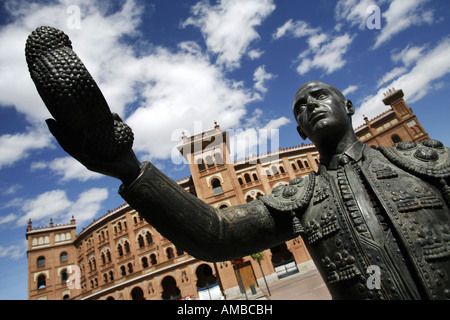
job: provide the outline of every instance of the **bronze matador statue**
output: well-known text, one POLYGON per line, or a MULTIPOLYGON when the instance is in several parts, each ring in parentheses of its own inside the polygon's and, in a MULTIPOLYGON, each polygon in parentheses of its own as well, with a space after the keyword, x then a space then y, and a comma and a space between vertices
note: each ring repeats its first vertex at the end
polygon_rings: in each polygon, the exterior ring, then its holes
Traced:
POLYGON ((306 177, 293 179, 289 185, 275 188, 272 193, 247 204, 221 209, 213 208, 184 190, 149 162, 140 163, 132 151, 133 134, 117 115, 111 113, 98 87, 72 49, 70 41, 65 34, 55 28, 41 27, 32 33, 27 41, 26 55, 31 75, 42 98, 55 119, 47 119, 49 129, 64 149, 89 169, 120 179, 122 183, 119 192, 123 198, 163 235, 177 246, 203 261, 223 261, 247 255, 272 247, 301 235, 318 269, 334 299, 450 299, 450 195, 449 184, 450 166, 449 149, 436 140, 429 140, 418 143, 402 141, 393 147, 373 149, 358 141, 352 126, 351 117, 354 113, 354 105, 333 86, 317 81, 309 82, 300 87, 295 96, 293 111, 301 138, 308 137, 319 149, 321 161, 318 172, 312 172, 306 177), (367 285, 373 266, 379 268, 380 284, 374 287, 367 285))

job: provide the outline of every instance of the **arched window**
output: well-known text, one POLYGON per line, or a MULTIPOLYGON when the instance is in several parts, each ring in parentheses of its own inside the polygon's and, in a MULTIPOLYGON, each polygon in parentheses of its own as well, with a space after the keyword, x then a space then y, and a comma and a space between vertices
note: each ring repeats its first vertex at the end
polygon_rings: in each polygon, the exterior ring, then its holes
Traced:
POLYGON ((296 163, 292 163, 292 166, 293 170, 297 170, 297 168, 295 164, 296 163))
POLYGON ((143 290, 139 287, 135 287, 131 292, 132 301, 133 300, 145 300, 143 290))
POLYGON ((105 284, 106 283, 108 282, 108 274, 104 273, 106 274, 103 274, 103 278, 105 284))
POLYGON ((280 173, 284 174, 282 173, 285 173, 284 167, 282 166, 279 167, 280 173))
POLYGON ((169 247, 166 251, 167 255, 167 258, 170 259, 174 258, 174 256, 173 249, 169 247))
POLYGON ((38 276, 37 281, 37 288, 38 290, 43 289, 47 288, 46 287, 46 276, 42 274, 38 276))
POLYGON ((256 173, 253 173, 252 177, 253 175, 253 180, 256 181, 258 181, 258 177, 256 173))
POLYGON ((210 168, 214 166, 214 162, 212 157, 211 156, 207 156, 206 159, 206 163, 208 168, 210 168))
POLYGON ((106 258, 105 253, 102 252, 101 255, 102 263, 105 264, 106 262, 106 258))
POLYGON ((122 277, 123 276, 126 276, 126 270, 125 266, 121 266, 120 268, 122 277))
POLYGON ((279 174, 278 169, 276 166, 272 166, 271 168, 273 173, 275 174, 273 175, 275 175, 279 174))
POLYGON ((113 271, 110 271, 109 273, 109 277, 110 281, 113 281, 114 280, 114 276, 113 271))
POLYGON ((127 268, 128 266, 128 271, 130 274, 133 273, 133 266, 131 262, 129 264, 128 262, 127 268))
POLYGON ((220 206, 219 209, 223 209, 229 207, 225 204, 224 204, 220 206))
POLYGON ((67 281, 69 278, 68 274, 67 269, 64 269, 61 273, 61 282, 62 284, 67 283, 67 281))
POLYGON ((117 246, 119 256, 122 256, 123 254, 123 249, 121 244, 119 244, 118 247, 117 246))
POLYGON ((211 181, 211 182, 214 194, 216 195, 224 192, 223 191, 220 181, 218 180, 220 179, 215 178, 211 181))
POLYGON ((242 185, 244 184, 242 178, 238 178, 239 184, 242 185))
POLYGON ((149 266, 147 257, 143 257, 141 260, 142 264, 143 269, 144 268, 148 268, 149 266))
POLYGON ((151 254, 150 257, 150 261, 152 265, 158 264, 157 263, 156 255, 155 254, 151 254))
POLYGON ((125 249, 125 253, 130 253, 130 247, 128 241, 125 241, 124 245, 125 249))
POLYGON ((93 258, 89 261, 91 262, 92 260, 92 266, 93 270, 96 270, 96 262, 95 258, 93 258))
POLYGON ((68 256, 67 252, 62 252, 60 255, 60 262, 67 262, 68 260, 68 256))
POLYGON ((303 163, 299 160, 297 160, 297 163, 300 169, 304 169, 304 167, 303 163))
POLYGON ((402 140, 397 134, 393 134, 391 138, 394 144, 397 143, 402 142, 402 140))
POLYGON ((107 250, 106 253, 106 257, 108 262, 111 262, 111 254, 109 250, 107 250))
POLYGON ((40 267, 45 266, 46 262, 45 258, 44 256, 40 256, 39 258, 38 256, 37 262, 37 266, 40 267))
POLYGON ((202 158, 196 160, 198 161, 196 162, 198 166, 199 171, 205 170, 206 168, 204 162, 202 158))
POLYGON ((141 248, 145 246, 144 239, 142 235, 139 235, 138 240, 139 247, 141 248))
POLYGON ((149 245, 153 243, 153 241, 152 236, 150 232, 147 232, 146 235, 147 244, 149 245))
POLYGON ((308 161, 304 161, 304 164, 306 168, 309 168, 309 164, 308 161))
POLYGON ((248 197, 247 195, 246 202, 248 203, 254 200, 254 198, 249 195, 248 197))
POLYGON ((246 183, 250 183, 251 181, 250 175, 248 173, 244 175, 244 176, 246 183))
POLYGON ((216 153, 214 156, 216 161, 216 165, 220 165, 224 164, 223 161, 223 159, 220 153, 216 153))

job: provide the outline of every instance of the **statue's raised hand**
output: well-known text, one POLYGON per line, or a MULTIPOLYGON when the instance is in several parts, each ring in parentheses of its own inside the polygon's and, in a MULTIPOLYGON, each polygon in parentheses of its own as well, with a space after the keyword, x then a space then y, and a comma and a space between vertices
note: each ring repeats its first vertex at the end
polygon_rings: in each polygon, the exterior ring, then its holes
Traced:
POLYGON ((127 184, 139 173, 139 163, 132 150, 134 136, 130 128, 124 124, 118 115, 112 114, 104 97, 96 83, 82 62, 73 50, 69 37, 60 30, 50 27, 39 27, 28 38, 26 46, 26 57, 30 73, 38 91, 46 106, 54 118, 47 120, 47 125, 64 150, 78 160, 90 170, 118 178, 127 184))

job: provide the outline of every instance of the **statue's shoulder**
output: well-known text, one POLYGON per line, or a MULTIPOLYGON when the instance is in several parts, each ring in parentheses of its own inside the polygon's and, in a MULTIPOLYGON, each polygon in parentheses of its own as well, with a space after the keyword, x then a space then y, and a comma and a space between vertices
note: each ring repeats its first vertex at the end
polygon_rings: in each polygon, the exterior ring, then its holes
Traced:
POLYGON ((259 198, 267 207, 283 212, 292 211, 307 207, 311 199, 313 193, 316 173, 313 170, 309 175, 292 180, 288 185, 282 185, 274 188, 271 194, 263 196, 259 198))
POLYGON ((396 144, 392 147, 378 147, 378 150, 391 162, 402 169, 415 175, 423 177, 428 177, 441 179, 450 177, 450 149, 444 146, 442 142, 430 139, 419 142, 401 142, 396 144))

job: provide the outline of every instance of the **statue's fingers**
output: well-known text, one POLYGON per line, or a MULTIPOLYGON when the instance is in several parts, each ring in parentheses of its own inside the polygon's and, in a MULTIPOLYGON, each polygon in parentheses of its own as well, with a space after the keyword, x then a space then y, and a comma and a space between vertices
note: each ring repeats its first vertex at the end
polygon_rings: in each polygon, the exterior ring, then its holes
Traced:
POLYGON ((80 147, 83 142, 75 137, 65 130, 61 126, 58 122, 53 119, 46 119, 46 123, 49 129, 49 130, 56 139, 62 148, 68 153, 74 157, 77 158, 80 152, 80 147))
POLYGON ((116 113, 112 113, 112 116, 113 120, 120 121, 118 122, 123 122, 123 121, 120 116, 116 113))
POLYGON ((61 143, 60 140, 64 140, 64 135, 61 130, 56 120, 52 119, 47 119, 46 121, 47 127, 48 125, 49 130, 56 139, 57 141, 61 143))

